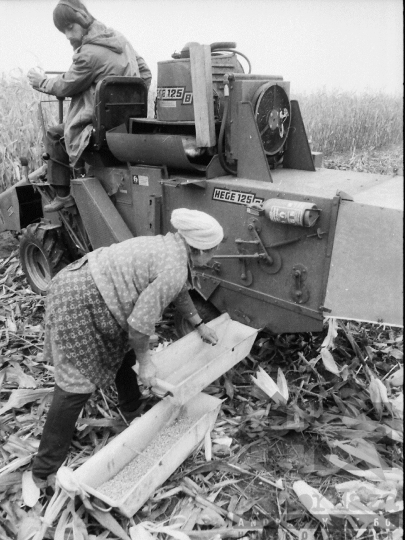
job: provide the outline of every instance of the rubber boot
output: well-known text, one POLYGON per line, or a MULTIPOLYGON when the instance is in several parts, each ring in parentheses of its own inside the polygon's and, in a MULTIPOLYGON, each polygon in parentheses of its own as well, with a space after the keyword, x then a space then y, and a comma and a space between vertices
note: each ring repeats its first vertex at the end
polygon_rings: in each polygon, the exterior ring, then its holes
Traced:
POLYGON ((66 392, 55 384, 53 398, 45 423, 38 451, 33 463, 32 472, 34 479, 47 480, 49 475, 56 473, 68 454, 69 449, 74 432, 76 422, 83 407, 92 394, 91 393, 81 394, 66 392))

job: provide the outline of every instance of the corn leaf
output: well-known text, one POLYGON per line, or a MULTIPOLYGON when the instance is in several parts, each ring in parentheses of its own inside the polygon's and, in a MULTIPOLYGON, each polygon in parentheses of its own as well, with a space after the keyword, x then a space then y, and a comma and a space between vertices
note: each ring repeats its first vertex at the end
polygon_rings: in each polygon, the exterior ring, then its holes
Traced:
POLYGON ((88 537, 87 528, 84 522, 79 516, 77 512, 73 512, 73 532, 74 540, 88 540, 88 537))
POLYGON ((348 444, 341 443, 340 441, 335 441, 331 444, 336 447, 339 447, 350 455, 377 467, 382 467, 383 462, 376 449, 373 445, 361 439, 356 441, 357 445, 353 446, 348 444))
POLYGON ((20 408, 27 404, 37 400, 41 399, 50 394, 54 390, 51 388, 49 389, 35 389, 31 390, 27 389, 23 389, 13 390, 6 404, 3 405, 0 409, 0 416, 6 412, 11 409, 16 408, 20 408))

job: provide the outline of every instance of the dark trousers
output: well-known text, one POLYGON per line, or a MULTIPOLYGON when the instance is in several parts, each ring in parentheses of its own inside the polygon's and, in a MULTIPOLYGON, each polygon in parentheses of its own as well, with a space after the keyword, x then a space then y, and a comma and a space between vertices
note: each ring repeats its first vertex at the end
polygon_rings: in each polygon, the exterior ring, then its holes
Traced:
POLYGON ((54 188, 59 196, 65 196, 69 194, 70 186, 70 177, 69 158, 63 142, 64 128, 63 123, 49 128, 46 135, 45 144, 46 151, 49 155, 48 168, 48 181, 54 188))
MULTIPOLYGON (((66 392, 55 384, 52 402, 46 420, 38 451, 33 463, 32 471, 34 476, 44 480, 50 475, 56 472, 66 458, 73 436, 77 419, 83 407, 90 397, 92 393, 81 394, 66 392)), ((138 408, 141 395, 138 384, 136 375, 132 368, 135 362, 135 354, 131 349, 125 356, 122 364, 117 373, 115 381, 118 394, 118 405, 123 412, 131 412, 138 408)))

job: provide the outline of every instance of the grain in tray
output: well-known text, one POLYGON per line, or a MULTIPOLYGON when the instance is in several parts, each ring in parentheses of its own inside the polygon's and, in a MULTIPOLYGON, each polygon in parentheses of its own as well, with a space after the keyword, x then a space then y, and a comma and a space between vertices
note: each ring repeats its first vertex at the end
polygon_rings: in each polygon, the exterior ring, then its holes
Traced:
POLYGON ((191 418, 182 416, 178 418, 171 424, 167 426, 160 432, 156 436, 147 447, 122 469, 113 477, 97 488, 100 493, 109 497, 114 500, 119 500, 144 476, 189 429, 196 422, 191 418))

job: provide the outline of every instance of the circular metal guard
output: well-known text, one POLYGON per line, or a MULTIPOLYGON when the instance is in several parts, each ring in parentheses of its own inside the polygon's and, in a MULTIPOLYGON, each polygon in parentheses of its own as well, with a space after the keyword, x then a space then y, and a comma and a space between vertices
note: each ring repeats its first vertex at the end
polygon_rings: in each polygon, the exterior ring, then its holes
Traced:
POLYGON ((291 112, 289 100, 285 90, 280 86, 274 83, 267 83, 258 89, 256 95, 255 116, 265 153, 268 155, 275 155, 281 150, 286 140, 290 124, 291 112))

